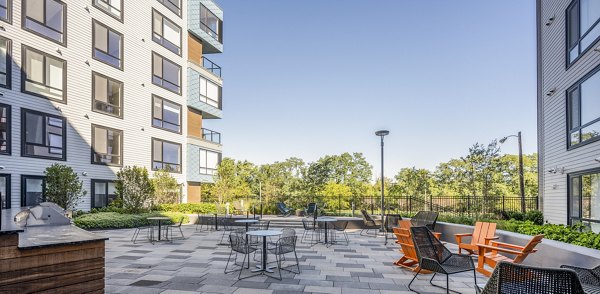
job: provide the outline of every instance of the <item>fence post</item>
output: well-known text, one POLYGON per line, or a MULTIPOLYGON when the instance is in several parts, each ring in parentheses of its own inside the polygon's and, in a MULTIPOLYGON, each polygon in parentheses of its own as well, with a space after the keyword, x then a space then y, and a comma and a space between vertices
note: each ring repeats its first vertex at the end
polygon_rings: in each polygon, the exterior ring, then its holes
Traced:
POLYGON ((373 215, 374 214, 373 209, 374 211, 373 202, 373 196, 370 197, 371 199, 370 203, 371 201, 370 207, 371 205, 371 214, 373 215))
POLYGON ((430 195, 429 207, 429 211, 433 211, 432 207, 433 205, 432 201, 433 203, 433 200, 432 195, 430 195))
POLYGON ((471 209, 470 196, 467 196, 467 213, 470 218, 471 216, 471 209))
POLYGON ((408 198, 409 202, 408 200, 409 204, 409 213, 412 213, 412 198, 410 195, 408 198))
POLYGON ((503 195, 502 198, 502 210, 504 213, 505 209, 505 195, 503 195))
POLYGON ((341 197, 342 196, 338 195, 338 209, 337 213, 338 217, 340 215, 341 205, 341 197))

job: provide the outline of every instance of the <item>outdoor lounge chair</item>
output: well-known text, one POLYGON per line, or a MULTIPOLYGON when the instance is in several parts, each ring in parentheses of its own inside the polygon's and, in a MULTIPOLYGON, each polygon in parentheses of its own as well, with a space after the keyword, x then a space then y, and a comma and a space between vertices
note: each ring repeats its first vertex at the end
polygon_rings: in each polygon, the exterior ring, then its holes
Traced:
POLYGON ((369 235, 369 231, 374 230, 379 230, 381 227, 381 220, 375 220, 370 216, 366 210, 361 210, 361 213, 363 218, 364 228, 361 230, 360 235, 364 236, 365 235, 369 235))
POLYGON ((433 211, 419 211, 416 215, 411 218, 411 222, 413 227, 425 226, 432 231, 434 231, 438 216, 438 213, 433 211))
POLYGON ((458 253, 462 255, 462 250, 464 249, 470 254, 478 254, 478 248, 477 244, 482 244, 486 245, 489 244, 489 241, 499 239, 495 235, 496 227, 496 223, 482 222, 476 222, 474 230, 472 233, 459 234, 455 234, 456 243, 459 247, 458 253), (463 243, 463 237, 471 237, 470 243, 463 243))
POLYGON ((385 215, 384 228, 385 232, 384 233, 385 237, 385 241, 384 245, 387 245, 388 239, 388 234, 392 233, 393 234, 394 233, 393 228, 397 227, 399 225, 399 221, 403 219, 402 218, 400 214, 387 214, 385 215))
POLYGON ((307 217, 311 217, 316 218, 317 214, 317 204, 315 203, 308 203, 307 207, 305 209, 305 216, 307 217))
POLYGON ((477 271, 489 277, 492 273, 484 268, 487 265, 494 269, 498 262, 503 261, 519 264, 523 262, 528 255, 537 251, 535 248, 541 242, 545 235, 541 234, 535 236, 524 246, 515 245, 496 241, 491 241, 489 245, 481 244, 477 244, 479 248, 477 271), (504 253, 514 255, 516 256, 512 259, 498 253, 504 253))
POLYGON ((599 293, 585 291, 575 271, 567 269, 548 268, 544 268, 528 266, 506 262, 499 262, 483 290, 479 289, 479 286, 475 286, 476 293, 487 294, 535 294, 540 293, 563 294, 572 294, 599 293))
POLYGON ((292 212, 292 210, 287 207, 283 202, 280 202, 276 204, 280 216, 288 217, 292 212))

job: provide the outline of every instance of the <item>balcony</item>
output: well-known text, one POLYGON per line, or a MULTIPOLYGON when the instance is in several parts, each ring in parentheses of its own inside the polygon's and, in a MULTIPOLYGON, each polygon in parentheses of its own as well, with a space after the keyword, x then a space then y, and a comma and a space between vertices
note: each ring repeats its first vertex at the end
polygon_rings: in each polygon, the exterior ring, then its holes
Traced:
POLYGON ((213 131, 208 129, 202 128, 202 139, 209 141, 216 144, 221 144, 221 134, 218 132, 213 131))
POLYGON ((221 67, 216 64, 209 59, 203 56, 202 57, 202 67, 220 78, 221 76, 221 67))
POLYGON ((191 33, 203 41, 203 53, 223 53, 223 10, 211 0, 188 0, 188 28, 191 33))

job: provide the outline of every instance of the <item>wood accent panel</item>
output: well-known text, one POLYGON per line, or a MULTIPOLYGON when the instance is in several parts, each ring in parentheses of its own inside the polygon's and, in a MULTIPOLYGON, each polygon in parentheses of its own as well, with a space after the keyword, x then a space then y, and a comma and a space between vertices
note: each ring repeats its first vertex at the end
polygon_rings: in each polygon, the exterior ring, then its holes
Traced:
POLYGON ((11 234, 0 236, 0 247, 15 246, 19 245, 18 244, 18 235, 16 232, 15 234, 11 234))
POLYGON ((194 109, 188 108, 188 116, 187 114, 188 120, 187 124, 188 128, 188 136, 191 136, 202 139, 202 114, 201 112, 194 109))
POLYGON ((198 65, 202 66, 202 43, 199 39, 192 35, 188 33, 188 60, 198 65))
POLYGON ((200 203, 201 201, 201 185, 200 183, 188 182, 187 189, 187 202, 190 203, 200 203))

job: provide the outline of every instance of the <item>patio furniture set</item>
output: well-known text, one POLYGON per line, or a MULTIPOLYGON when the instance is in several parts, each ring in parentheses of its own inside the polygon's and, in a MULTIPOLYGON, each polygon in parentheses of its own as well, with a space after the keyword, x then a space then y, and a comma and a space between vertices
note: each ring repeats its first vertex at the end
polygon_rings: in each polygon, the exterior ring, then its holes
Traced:
POLYGON ((178 222, 173 224, 170 218, 166 217, 149 217, 146 219, 153 223, 150 225, 140 226, 134 229, 134 232, 131 239, 133 243, 137 242, 140 235, 143 231, 145 234, 145 239, 153 244, 156 242, 167 241, 171 242, 174 240, 173 231, 178 230, 180 235, 181 235, 180 239, 186 239, 181 228, 184 220, 183 215, 178 222))

